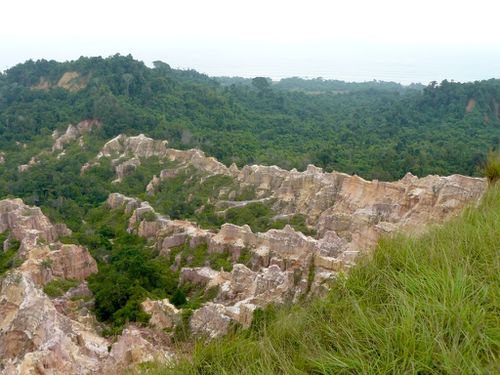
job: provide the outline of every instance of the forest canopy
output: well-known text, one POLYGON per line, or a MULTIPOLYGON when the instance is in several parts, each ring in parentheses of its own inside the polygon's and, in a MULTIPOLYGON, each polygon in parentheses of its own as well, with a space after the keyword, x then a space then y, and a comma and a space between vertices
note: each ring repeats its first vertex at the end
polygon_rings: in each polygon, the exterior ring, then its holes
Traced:
POLYGON ((89 118, 98 118, 105 124, 100 136, 104 140, 121 133, 134 135, 140 133, 159 139, 167 139, 172 147, 183 149, 197 147, 227 164, 235 162, 239 166, 252 163, 275 164, 285 168, 303 169, 311 163, 329 170, 336 170, 365 177, 387 180, 400 178, 409 171, 417 175, 458 173, 474 175, 488 151, 498 148, 500 124, 500 80, 494 79, 468 83, 448 82, 405 86, 392 82, 349 83, 336 80, 289 78, 274 83, 261 76, 253 79, 235 78, 212 78, 192 70, 172 69, 168 64, 156 61, 151 68, 129 56, 116 55, 108 58, 91 57, 63 63, 43 60, 26 62, 9 69, 0 75, 0 151, 16 150, 16 142, 27 143, 47 139, 53 130, 89 118), (75 78, 68 83, 64 81, 65 73, 75 78))

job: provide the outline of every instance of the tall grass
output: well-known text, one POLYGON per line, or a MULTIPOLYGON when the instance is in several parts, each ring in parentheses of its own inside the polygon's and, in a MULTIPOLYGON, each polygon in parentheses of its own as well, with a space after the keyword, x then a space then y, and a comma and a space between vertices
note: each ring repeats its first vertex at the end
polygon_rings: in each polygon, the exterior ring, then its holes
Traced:
POLYGON ((256 329, 239 332, 209 343, 197 342, 189 358, 182 359, 172 368, 156 368, 151 372, 161 374, 405 374, 487 374, 500 373, 499 355, 500 327, 500 187, 491 187, 479 208, 468 209, 460 216, 416 239, 402 236, 381 241, 371 260, 362 261, 352 270, 347 278, 340 278, 327 298, 314 300, 302 305, 278 309, 274 316, 256 329))

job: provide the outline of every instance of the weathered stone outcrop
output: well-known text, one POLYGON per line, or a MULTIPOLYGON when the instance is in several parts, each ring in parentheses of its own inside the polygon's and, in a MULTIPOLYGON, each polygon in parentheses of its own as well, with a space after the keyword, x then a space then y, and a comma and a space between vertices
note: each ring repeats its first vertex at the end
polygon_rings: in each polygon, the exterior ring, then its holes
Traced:
POLYGON ((167 346, 167 343, 160 333, 132 326, 127 327, 122 333, 118 338, 116 342, 112 345, 107 359, 103 362, 102 373, 109 375, 119 374, 139 363, 157 361, 155 362, 166 363, 173 359, 173 355, 169 351, 162 349, 167 346))
POLYGON ((78 139, 82 139, 81 137, 86 134, 102 126, 101 122, 98 120, 92 119, 82 121, 76 125, 69 124, 65 132, 61 134, 58 130, 55 130, 52 135, 54 142, 52 149, 53 152, 58 151, 62 151, 66 145, 75 141, 78 139))
MULTIPOLYGON (((71 233, 64 225, 53 225, 43 214, 39 208, 27 206, 19 199, 0 200, 0 232, 9 231, 11 237, 20 241, 19 256, 23 261, 21 265, 7 272, 0 281, 0 373, 5 374, 94 374, 98 373, 113 374, 139 362, 153 359, 164 360, 171 357, 169 353, 144 336, 142 331, 130 329, 126 331, 112 347, 110 342, 97 333, 94 319, 88 310, 89 306, 83 300, 73 301, 72 296, 92 295, 85 282, 70 290, 62 298, 50 299, 42 290, 42 286, 55 278, 83 280, 91 274, 97 272, 97 264, 85 247, 57 242, 59 236, 71 233)), ((153 315, 159 314, 156 308, 153 315)), ((160 317, 158 322, 165 322, 160 317)), ((164 315, 168 311, 163 309, 164 315)))
POLYGON ((127 215, 131 215, 134 210, 140 206, 141 202, 134 198, 127 197, 119 193, 113 193, 108 196, 106 203, 112 209, 123 209, 127 215))
POLYGON ((67 245, 55 244, 49 245, 41 245, 30 248, 25 252, 25 260, 19 269, 28 274, 37 285, 43 285, 55 278, 83 280, 92 274, 97 272, 97 266, 96 262, 91 256, 87 249, 80 246, 71 244, 67 245))
POLYGON ((170 303, 168 299, 158 300, 152 300, 148 298, 141 304, 143 311, 151 315, 149 323, 159 330, 169 329, 173 328, 180 323, 181 317, 180 311, 175 306, 170 303))
POLYGON ((160 158, 165 156, 167 141, 160 141, 149 138, 142 134, 135 136, 129 137, 123 134, 121 134, 106 143, 100 152, 97 156, 98 159, 105 157, 127 157, 148 158, 156 156, 160 158))
POLYGON ((444 177, 433 175, 421 178, 408 174, 401 180, 394 182, 367 181, 359 177, 336 172, 325 173, 319 168, 310 165, 305 172, 286 171, 274 166, 245 166, 236 177, 241 187, 254 187, 258 197, 272 197, 277 200, 273 208, 282 214, 302 214, 306 216, 308 224, 316 226, 320 238, 328 231, 334 231, 342 238, 350 242, 353 248, 362 249, 373 246, 381 234, 402 229, 408 230, 421 229, 426 223, 439 222, 459 212, 466 205, 479 200, 487 186, 485 179, 455 175, 444 177))
MULTIPOLYGON (((466 205, 479 199, 485 190, 487 185, 485 179, 454 175, 445 177, 437 176, 429 176, 421 178, 408 174, 397 182, 367 181, 359 177, 336 172, 326 173, 320 168, 310 165, 302 172, 295 170, 288 171, 275 166, 245 166, 240 170, 234 165, 228 168, 213 158, 208 157, 200 150, 175 150, 166 147, 166 141, 159 141, 140 135, 134 138, 121 135, 106 143, 97 158, 112 157, 115 164, 118 180, 140 164, 140 159, 155 156, 161 159, 175 163, 175 167, 164 169, 159 176, 154 176, 147 188, 147 192, 153 196, 160 182, 175 176, 181 170, 191 166, 207 175, 220 174, 234 177, 238 190, 250 189, 255 191, 257 200, 269 203, 273 202, 272 207, 280 215, 303 214, 306 218, 308 224, 317 230, 320 238, 333 231, 342 239, 348 242, 351 250, 362 250, 373 246, 381 234, 401 230, 417 230, 427 223, 439 222, 459 212, 466 205)), ((246 202, 223 201, 215 204, 219 207, 229 207, 242 205, 246 202)))
POLYGON ((176 162, 176 161, 183 165, 188 164, 196 169, 209 174, 230 174, 229 170, 226 166, 215 159, 215 158, 206 156, 203 151, 197 149, 183 150, 178 150, 169 148, 167 151, 167 158, 171 161, 176 162))
MULTIPOLYGON (((82 173, 100 162, 98 160, 104 157, 111 158, 116 172, 116 182, 119 182, 128 173, 130 173, 141 164, 141 159, 146 159, 154 157, 158 158, 162 162, 170 162, 176 165, 174 170, 190 167, 210 175, 219 174, 231 175, 230 169, 212 157, 208 157, 199 149, 179 150, 167 148, 168 142, 164 141, 155 140, 142 134, 135 136, 128 136, 121 134, 106 143, 93 161, 85 164, 82 168, 82 173)), ((172 170, 164 170, 155 180, 151 182, 148 190, 152 191, 157 184, 162 180, 171 177, 172 170)))
POLYGON ((52 82, 47 79, 47 77, 40 77, 40 80, 38 84, 31 87, 32 89, 37 90, 48 90, 57 87, 62 88, 71 92, 76 92, 84 89, 87 85, 90 79, 90 75, 82 76, 79 72, 75 71, 67 71, 62 74, 60 78, 56 82, 52 82))
MULTIPOLYGON (((255 191, 255 199, 244 201, 227 200, 211 203, 221 210, 257 202, 270 205, 281 219, 301 213, 306 219, 306 224, 317 232, 316 238, 308 237, 288 226, 280 230, 270 230, 264 233, 253 233, 249 226, 223 225, 218 232, 201 229, 194 222, 173 220, 157 214, 149 203, 111 194, 108 200, 109 207, 123 207, 130 215, 129 230, 154 241, 161 254, 168 255, 173 247, 185 245, 192 247, 206 243, 209 254, 229 254, 234 266, 232 273, 211 269, 207 267, 183 268, 180 272, 180 281, 208 289, 217 286, 218 293, 211 303, 193 314, 191 328, 201 334, 214 337, 228 329, 227 318, 244 325, 249 325, 253 309, 277 302, 294 301, 305 293, 323 293, 332 279, 340 272, 352 266, 358 253, 372 250, 380 236, 402 230, 418 232, 427 224, 439 223, 456 214, 467 205, 476 203, 487 188, 485 179, 454 175, 446 177, 430 176, 419 178, 410 174, 396 182, 367 181, 359 177, 336 172, 326 173, 311 164, 302 172, 295 170, 287 171, 275 166, 245 166, 240 170, 234 165, 228 168, 197 150, 180 151, 167 148, 165 144, 142 136, 134 137, 120 136, 109 142, 97 157, 113 157, 119 179, 130 165, 138 165, 141 158, 154 156, 175 164, 165 169, 148 184, 147 193, 154 196, 160 183, 176 176, 191 167, 206 176, 217 174, 233 177, 234 184, 220 188, 218 196, 234 199, 238 192, 255 191), (247 259, 245 266, 237 264, 241 257, 247 259), (216 320, 213 326, 205 324, 210 319, 216 320)), ((178 269, 180 263, 177 259, 172 269, 178 269)))
POLYGON ((224 305, 208 302, 202 307, 194 312, 190 321, 190 328, 193 333, 200 336, 204 336, 207 338, 212 339, 227 334, 231 323, 231 318, 226 313, 226 309, 224 305))
POLYGON ((35 374, 43 371, 54 374, 89 374, 98 372, 102 361, 107 355, 108 342, 91 329, 59 313, 51 301, 35 284, 28 273, 15 271, 7 274, 1 284, 0 297, 0 368, 4 374, 35 374))
POLYGON ((38 207, 27 206, 21 199, 6 199, 0 201, 0 233, 9 230, 12 236, 21 242, 21 249, 24 243, 28 244, 41 239, 45 242, 55 242, 59 236, 64 236, 72 233, 65 225, 59 224, 53 225, 38 207))
POLYGON ((18 166, 18 172, 21 173, 25 172, 31 168, 33 166, 39 163, 39 159, 33 155, 27 164, 23 164, 18 166))
POLYGON ((157 214, 147 201, 142 202, 136 199, 127 197, 117 193, 113 193, 108 196, 107 205, 113 209, 123 209, 125 213, 130 215, 128 230, 146 238, 155 238, 158 249, 164 254, 167 254, 172 247, 180 246, 186 243, 193 247, 207 242, 213 233, 207 230, 202 229, 193 222, 182 220, 171 220, 164 216, 157 214))

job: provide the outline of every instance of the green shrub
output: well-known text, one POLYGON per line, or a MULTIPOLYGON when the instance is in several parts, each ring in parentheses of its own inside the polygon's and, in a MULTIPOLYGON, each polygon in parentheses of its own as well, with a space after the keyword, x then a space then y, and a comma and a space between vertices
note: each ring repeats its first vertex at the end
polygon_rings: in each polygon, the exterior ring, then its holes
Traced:
POLYGON ((227 272, 229 272, 232 270, 233 266, 230 253, 227 251, 225 251, 221 253, 213 253, 208 255, 209 263, 210 267, 215 270, 219 270, 222 269, 227 272))
POLYGON ((48 296, 53 298, 62 296, 65 293, 70 289, 78 285, 80 282, 76 280, 66 279, 54 279, 45 285, 43 290, 48 296))
POLYGON ((170 299, 170 302, 177 307, 179 307, 185 305, 187 301, 186 294, 181 288, 177 288, 170 299))
POLYGON ((494 183, 500 180, 500 152, 490 152, 488 155, 487 160, 483 169, 483 173, 490 183, 494 183))
POLYGON ((154 212, 150 211, 146 211, 148 212, 144 212, 143 216, 142 214, 142 219, 148 222, 152 222, 156 220, 156 216, 154 212))

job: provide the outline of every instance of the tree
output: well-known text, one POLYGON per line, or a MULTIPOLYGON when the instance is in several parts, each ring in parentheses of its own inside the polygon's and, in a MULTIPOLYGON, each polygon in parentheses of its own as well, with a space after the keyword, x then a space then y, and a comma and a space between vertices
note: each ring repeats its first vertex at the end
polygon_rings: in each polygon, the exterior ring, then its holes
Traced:
POLYGON ((264 92, 269 90, 270 88, 270 86, 269 79, 264 77, 256 77, 252 79, 252 85, 260 92, 264 92))

